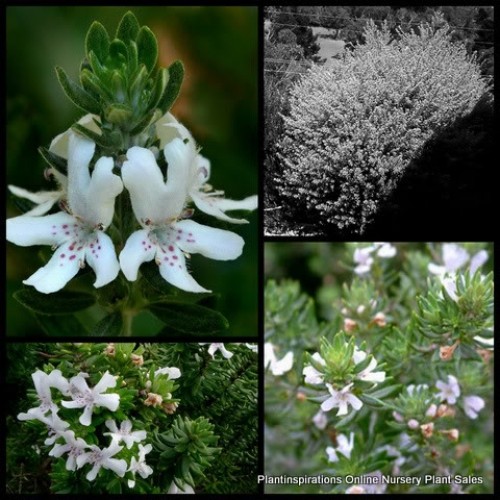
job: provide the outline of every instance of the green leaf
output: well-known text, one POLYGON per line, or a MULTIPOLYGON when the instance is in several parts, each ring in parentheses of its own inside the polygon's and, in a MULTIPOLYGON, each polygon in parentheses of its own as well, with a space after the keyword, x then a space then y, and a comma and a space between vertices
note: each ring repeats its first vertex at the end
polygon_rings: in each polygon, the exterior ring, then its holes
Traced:
POLYGON ((86 128, 80 124, 76 123, 71 128, 82 135, 94 141, 98 145, 103 148, 109 149, 117 147, 119 144, 118 138, 117 138, 110 134, 102 135, 92 131, 86 128))
POLYGON ((108 54, 110 42, 108 33, 102 24, 96 21, 94 21, 88 31, 86 36, 85 45, 85 49, 88 57, 92 50, 101 61, 105 61, 108 54))
POLYGON ((110 123, 116 124, 122 126, 129 124, 134 113, 133 109, 128 106, 129 105, 119 103, 115 103, 106 107, 104 114, 106 120, 110 123))
POLYGON ((61 157, 53 153, 48 149, 44 147, 38 147, 38 151, 42 157, 47 163, 50 167, 54 168, 60 172, 65 173, 67 170, 67 161, 61 157))
POLYGON ((100 105, 94 98, 67 76, 63 69, 59 67, 56 67, 56 72, 59 82, 68 98, 79 108, 87 112, 94 114, 100 114, 100 105))
POLYGON ((396 385, 391 385, 384 388, 378 390, 370 394, 371 397, 377 398, 379 399, 387 396, 391 394, 402 387, 398 384, 394 384, 396 385))
POLYGON ((121 69, 123 65, 127 64, 128 57, 128 53, 126 45, 120 39, 116 39, 111 42, 109 50, 109 57, 108 61, 113 69, 121 69))
POLYGON ((161 68, 157 74, 152 94, 151 95, 148 107, 151 111, 157 108, 164 93, 168 84, 169 76, 167 68, 161 68))
POLYGON ((65 315, 88 308, 95 303, 95 296, 86 293, 78 292, 62 291, 50 294, 43 294, 31 288, 25 288, 17 291, 13 294, 15 299, 27 308, 39 314, 51 315, 58 314, 65 315))
POLYGON ((80 74, 80 80, 82 85, 86 91, 93 95, 96 99, 103 98, 109 101, 113 100, 112 94, 103 86, 101 81, 96 75, 96 74, 86 69, 83 69, 80 74))
POLYGON ((123 321, 122 316, 119 312, 115 312, 105 317, 96 324, 92 330, 89 335, 94 336, 109 336, 118 335, 122 333, 123 321))
POLYGON ((140 26, 138 21, 135 15, 129 10, 122 18, 117 29, 116 38, 118 38, 124 42, 126 42, 130 40, 135 41, 139 32, 140 26))
POLYGON ((74 336, 87 335, 88 332, 85 326, 73 315, 59 315, 49 316, 42 314, 35 314, 35 317, 41 328, 46 334, 56 336, 74 336))
POLYGON ((221 313, 205 307, 194 304, 188 304, 180 302, 165 302, 150 304, 149 310, 168 326, 179 332, 190 335, 216 333, 228 328, 229 324, 227 320, 221 313))
POLYGON ((176 61, 170 65, 168 69, 168 75, 169 77, 166 89, 160 102, 159 106, 162 110, 164 114, 172 107, 179 94, 182 83, 184 76, 184 67, 181 61, 176 61))
POLYGON ((139 64, 144 64, 150 73, 155 68, 158 56, 158 47, 156 38, 152 31, 144 25, 140 30, 137 39, 137 43, 139 64))

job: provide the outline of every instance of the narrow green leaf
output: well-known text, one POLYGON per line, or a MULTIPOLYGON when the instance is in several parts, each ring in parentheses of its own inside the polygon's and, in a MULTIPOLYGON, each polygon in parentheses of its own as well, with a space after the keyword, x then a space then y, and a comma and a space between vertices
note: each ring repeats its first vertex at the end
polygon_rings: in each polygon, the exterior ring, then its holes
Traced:
POLYGON ((91 51, 88 57, 88 61, 90 68, 81 68, 81 72, 86 69, 93 72, 97 78, 102 81, 106 81, 107 77, 108 71, 105 65, 101 64, 101 63, 93 51, 91 51))
POLYGON ((101 23, 94 21, 89 29, 86 36, 85 43, 85 49, 88 57, 92 50, 100 60, 104 62, 108 54, 109 48, 110 43, 109 36, 105 28, 101 23))
POLYGON ((105 317, 100 321, 96 324, 90 333, 91 336, 108 336, 119 335, 122 331, 123 323, 122 316, 119 312, 115 312, 105 317))
POLYGON ((140 28, 139 22, 134 14, 129 10, 122 18, 117 29, 116 38, 118 38, 124 42, 131 40, 135 41, 139 32, 140 28))
POLYGON ((35 317, 41 328, 46 334, 54 336, 68 336, 87 335, 88 332, 85 326, 73 315, 59 315, 49 316, 41 314, 35 314, 35 317))
POLYGON ((219 312, 194 304, 188 304, 180 302, 165 302, 161 303, 150 304, 149 308, 151 312, 167 325, 167 327, 172 327, 175 331, 190 335, 216 333, 228 328, 229 324, 226 318, 219 312))
POLYGON ((371 397, 377 398, 379 399, 387 396, 391 394, 402 387, 398 384, 394 384, 396 385, 391 385, 384 388, 378 390, 370 394, 371 397))
POLYGON ((56 73, 59 81, 66 95, 76 106, 85 111, 94 114, 100 114, 100 106, 97 100, 96 100, 83 89, 68 77, 62 68, 56 66, 56 73))
POLYGON ((95 300, 94 296, 86 293, 65 291, 62 291, 50 294, 45 294, 38 292, 34 289, 30 288, 25 288, 14 292, 14 298, 24 306, 32 311, 40 314, 51 315, 60 314, 64 315, 73 313, 87 308, 94 304, 95 300))
POLYGON ((148 105, 148 109, 153 110, 157 108, 164 93, 166 89, 169 80, 169 76, 167 68, 161 68, 156 76, 154 87, 148 105))
POLYGON ((139 62, 145 65, 150 73, 154 68, 155 68, 158 56, 158 47, 156 38, 152 31, 148 27, 144 26, 140 29, 137 39, 138 56, 139 62))
POLYGON ((170 110, 178 96, 182 83, 184 76, 184 67, 181 61, 176 61, 169 66, 168 71, 169 79, 165 91, 161 100, 158 106, 162 109, 163 113, 165 113, 170 110))
POLYGON ((155 114, 154 110, 146 114, 144 117, 130 132, 131 135, 137 135, 143 132, 143 130, 147 127, 154 121, 153 118, 155 114))
POLYGON ((126 45, 120 39, 116 39, 111 42, 109 50, 109 57, 108 61, 111 67, 117 69, 121 69, 123 65, 127 63, 128 57, 128 53, 126 45))
POLYGON ((124 104, 116 103, 107 106, 104 111, 104 115, 107 121, 110 123, 116 124, 121 126, 126 125, 131 125, 131 119, 134 113, 132 109, 128 106, 124 104))
POLYGON ((131 101, 132 105, 137 107, 141 99, 142 93, 148 81, 148 73, 147 69, 145 65, 141 64, 140 68, 132 82, 130 86, 129 93, 131 97, 131 101))
POLYGON ((102 147, 107 149, 112 148, 116 146, 115 141, 112 140, 112 136, 110 134, 102 135, 92 131, 86 128, 80 124, 77 123, 72 126, 72 129, 84 136, 92 140, 97 144, 102 147))
POLYGON ((83 88, 97 99, 102 99, 112 101, 113 97, 111 93, 104 87, 98 77, 92 72, 85 69, 80 72, 80 80, 83 88))
POLYGON ((67 164, 66 160, 53 153, 48 149, 44 147, 38 147, 38 151, 42 157, 48 165, 62 173, 66 173, 67 169, 67 164))
POLYGON ((134 75, 137 70, 139 64, 138 57, 138 52, 137 45, 135 41, 130 40, 127 45, 129 58, 128 61, 128 75, 134 75))

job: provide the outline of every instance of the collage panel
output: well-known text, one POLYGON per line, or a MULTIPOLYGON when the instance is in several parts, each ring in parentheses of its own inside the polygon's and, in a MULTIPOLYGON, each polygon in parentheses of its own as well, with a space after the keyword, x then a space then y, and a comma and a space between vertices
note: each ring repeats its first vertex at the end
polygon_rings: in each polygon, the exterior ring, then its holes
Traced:
POLYGON ((259 293, 257 196, 258 186, 258 16, 257 7, 112 7, 20 7, 7 8, 7 133, 9 144, 6 169, 7 185, 7 334, 15 338, 34 335, 69 336, 245 335, 257 338, 259 293))
POLYGON ((494 446, 493 348, 494 344, 493 243, 441 242, 417 243, 360 243, 268 242, 265 246, 265 366, 264 429, 265 449, 263 482, 266 493, 403 494, 476 494, 493 492, 494 446))
POLYGON ((144 494, 189 493, 233 494, 257 492, 258 444, 258 363, 257 344, 241 343, 13 343, 7 344, 7 374, 4 389, 9 396, 6 400, 6 492, 10 494, 144 494))
POLYGON ((296 237, 342 241, 392 239, 427 241, 483 240, 492 238, 486 222, 478 223, 477 213, 492 213, 495 209, 493 161, 496 141, 494 109, 494 6, 471 6, 273 5, 264 7, 264 86, 263 90, 264 150, 264 232, 269 237, 296 237))

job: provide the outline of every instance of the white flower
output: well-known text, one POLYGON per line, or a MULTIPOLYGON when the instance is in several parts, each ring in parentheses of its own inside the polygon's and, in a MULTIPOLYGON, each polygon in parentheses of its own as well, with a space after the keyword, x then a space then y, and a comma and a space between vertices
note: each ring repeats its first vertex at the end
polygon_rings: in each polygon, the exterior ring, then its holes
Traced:
POLYGON ((108 389, 116 386, 116 380, 107 370, 93 390, 89 388, 85 379, 79 375, 72 378, 70 382, 76 390, 72 395, 73 401, 62 401, 62 405, 67 408, 84 408, 83 414, 79 418, 80 423, 85 426, 89 426, 91 423, 93 410, 94 406, 99 407, 105 407, 111 411, 116 411, 119 405, 120 397, 118 394, 102 394, 108 389))
POLYGON ((326 414, 320 409, 314 416, 312 420, 315 425, 318 429, 323 430, 326 428, 328 422, 326 414))
POLYGON ((414 384, 411 384, 407 386, 407 391, 410 396, 414 396, 413 395, 415 391, 419 393, 424 390, 428 389, 428 385, 426 384, 419 384, 415 386, 414 384))
POLYGON ((329 462, 337 462, 338 460, 337 452, 343 455, 350 460, 351 452, 354 446, 354 434, 355 433, 351 432, 349 441, 344 434, 337 435, 337 447, 328 446, 326 449, 326 454, 327 452, 329 462))
POLYGON ((391 258, 395 256, 397 251, 395 247, 389 243, 385 242, 381 242, 379 243, 375 243, 374 246, 379 249, 377 249, 377 255, 382 258, 391 258))
POLYGON ((178 486, 177 485, 173 480, 172 482, 167 493, 170 494, 193 494, 195 493, 193 489, 189 484, 185 483, 183 484, 182 488, 178 486))
POLYGON ((188 194, 198 209, 221 220, 233 223, 248 223, 243 219, 237 219, 227 216, 224 212, 234 210, 253 210, 257 209, 258 199, 256 195, 248 197, 239 201, 224 199, 224 191, 212 191, 212 187, 207 183, 210 177, 210 161, 199 154, 194 140, 190 132, 169 113, 156 122, 156 131, 160 140, 160 147, 164 147, 176 138, 182 140, 186 146, 184 153, 189 160, 189 181, 188 194))
POLYGON ((456 279, 456 275, 445 275, 441 277, 441 282, 445 290, 451 299, 456 302, 458 301, 457 288, 456 279))
POLYGON ((353 383, 349 384, 340 391, 335 390, 331 384, 325 383, 331 395, 331 396, 321 404, 321 408, 325 413, 336 407, 340 408, 336 416, 340 416, 348 414, 348 405, 350 404, 355 410, 359 410, 363 404, 360 399, 350 392, 353 383))
POLYGON ((47 425, 48 437, 44 442, 45 445, 50 445, 54 444, 57 439, 63 434, 70 425, 69 423, 62 420, 57 414, 57 412, 52 412, 45 416, 40 416, 39 420, 47 425))
POLYGON ((448 384, 440 380, 436 381, 436 386, 440 391, 438 395, 441 400, 446 400, 450 404, 455 404, 457 399, 460 395, 460 388, 456 377, 452 375, 448 375, 448 384))
POLYGON ((89 170, 89 166, 95 150, 95 142, 70 133, 68 149, 68 205, 71 213, 61 212, 43 216, 31 216, 23 215, 7 220, 7 240, 21 246, 44 245, 53 245, 57 249, 48 263, 22 282, 35 287, 41 293, 51 293, 62 289, 70 279, 74 277, 86 262, 92 267, 96 275, 95 288, 101 287, 114 280, 120 270, 111 238, 104 233, 105 228, 111 223, 114 211, 114 199, 124 189, 120 178, 112 173, 114 163, 111 157, 102 157, 96 163, 91 177, 89 170))
POLYGON ((66 463, 66 470, 70 471, 74 471, 77 469, 76 462, 77 457, 83 454, 88 445, 82 438, 75 438, 75 435, 73 431, 69 430, 61 433, 61 435, 65 440, 65 444, 57 444, 50 450, 49 455, 58 458, 62 456, 63 454, 68 453, 68 457, 66 463))
MULTIPOLYGON (((305 377, 305 383, 313 385, 321 385, 324 381, 324 374, 311 365, 306 365, 303 370, 303 374, 305 377)), ((326 367, 326 363, 319 353, 315 352, 312 356, 312 360, 313 359, 319 364, 326 367)))
POLYGON ((21 413, 16 417, 20 420, 31 420, 36 419, 40 420, 49 410, 54 413, 57 412, 58 408, 56 404, 52 402, 51 387, 58 388, 62 393, 67 393, 69 385, 67 379, 63 377, 60 370, 53 370, 49 375, 39 370, 38 370, 31 375, 33 380, 34 384, 40 404, 38 407, 29 409, 27 413, 21 413))
POLYGON ((373 372, 377 365, 377 362, 373 356, 369 364, 366 368, 356 375, 356 378, 360 380, 369 382, 380 383, 385 380, 385 372, 382 371, 378 372, 373 372))
POLYGON ((360 275, 368 273, 371 269, 374 259, 370 255, 373 251, 375 247, 367 247, 363 248, 356 248, 354 252, 353 259, 357 265, 354 270, 356 274, 360 275))
POLYGON ((478 396, 473 395, 464 397, 464 410, 468 417, 472 419, 476 419, 480 411, 484 408, 485 404, 484 400, 478 396))
POLYGON ((229 351, 225 348, 224 343, 211 343, 208 349, 208 353, 214 358, 214 354, 219 350, 223 356, 224 358, 229 359, 235 354, 229 351))
POLYGON ((175 379, 180 378, 181 374, 179 368, 173 367, 165 367, 163 368, 158 369, 154 372, 155 377, 159 375, 168 375, 168 378, 171 380, 175 379))
POLYGON ((128 484, 129 488, 133 488, 135 486, 135 474, 138 473, 144 480, 148 477, 153 473, 153 469, 147 465, 145 459, 145 455, 152 451, 152 445, 148 444, 145 446, 139 444, 139 455, 138 459, 132 457, 131 461, 130 466, 127 472, 133 472, 134 480, 128 480, 128 484))
POLYGON ((264 367, 270 369, 274 376, 278 376, 282 375, 287 372, 291 370, 293 365, 293 352, 289 351, 281 360, 278 360, 274 352, 274 347, 272 343, 266 342, 264 346, 264 367))
POLYGON ((146 430, 132 431, 132 422, 128 420, 123 421, 120 426, 120 429, 118 429, 115 421, 110 419, 105 422, 106 427, 112 432, 107 433, 103 433, 103 435, 109 435, 114 440, 118 443, 123 440, 126 445, 127 449, 131 449, 131 448, 135 442, 138 443, 146 439, 147 435, 146 430))
POLYGON ((141 264, 154 259, 162 276, 166 281, 183 290, 193 292, 207 292, 208 290, 200 286, 186 270, 185 254, 199 253, 209 258, 220 260, 233 260, 241 255, 244 241, 240 236, 229 231, 213 228, 199 224, 191 220, 182 220, 186 213, 184 209, 188 193, 188 178, 191 158, 186 154, 187 145, 180 139, 175 139, 165 146, 164 152, 168 165, 168 179, 166 183, 152 152, 145 148, 133 147, 128 150, 127 158, 122 167, 123 182, 129 192, 134 213, 143 229, 136 231, 130 235, 119 257, 122 270, 128 280, 135 281, 141 264))
POLYGON ((245 346, 251 350, 256 353, 258 352, 258 344, 255 344, 245 343, 245 346))
POLYGON ((429 263, 428 269, 431 273, 442 276, 446 274, 454 274, 470 260, 470 273, 473 274, 488 260, 488 255, 486 251, 482 250, 478 252, 471 258, 469 254, 465 249, 454 243, 446 243, 442 245, 442 257, 443 265, 439 265, 434 263, 429 263))
POLYGON ((94 481, 101 467, 102 468, 108 469, 116 473, 119 477, 123 477, 127 469, 127 462, 123 459, 116 459, 112 457, 121 451, 123 447, 118 445, 116 441, 113 440, 108 448, 102 449, 95 445, 89 446, 90 451, 83 453, 76 457, 77 467, 79 468, 83 467, 87 463, 93 466, 90 472, 85 476, 88 481, 94 481))

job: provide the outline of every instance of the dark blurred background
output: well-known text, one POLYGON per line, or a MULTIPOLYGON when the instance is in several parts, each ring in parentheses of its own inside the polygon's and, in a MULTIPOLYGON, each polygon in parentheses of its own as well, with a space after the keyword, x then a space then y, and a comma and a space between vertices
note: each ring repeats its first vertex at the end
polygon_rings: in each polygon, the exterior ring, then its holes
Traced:
MULTIPOLYGON (((211 185, 225 191, 228 198, 238 199, 257 193, 258 179, 257 94, 258 33, 257 9, 252 7, 139 7, 132 9, 141 24, 149 26, 159 40, 160 66, 167 66, 179 58, 185 65, 186 75, 179 98, 172 111, 191 131, 212 165, 211 185)), ((101 21, 112 37, 123 14, 130 9, 119 7, 8 7, 7 12, 7 135, 6 182, 31 190, 51 189, 52 185, 43 180, 43 172, 46 165, 37 152, 38 146, 48 146, 53 137, 65 130, 83 114, 65 96, 57 81, 54 69, 56 65, 63 67, 71 78, 77 78, 80 63, 84 56, 84 42, 86 33, 93 20, 101 21)), ((192 259, 192 273, 199 283, 220 295, 216 307, 230 320, 230 335, 257 335, 257 263, 258 215, 254 213, 247 216, 251 224, 226 226, 242 236, 246 241, 243 256, 232 262, 218 262, 194 255, 192 259)), ((25 309, 12 298, 12 293, 22 286, 21 282, 41 266, 36 247, 21 248, 7 243, 7 334, 16 336, 37 333, 37 325, 25 309)), ((146 315, 140 318, 136 326, 147 332, 155 332, 155 319, 146 315)), ((20 215, 7 192, 7 216, 20 215)), ((212 220, 208 217, 198 222, 210 224, 212 220)))

